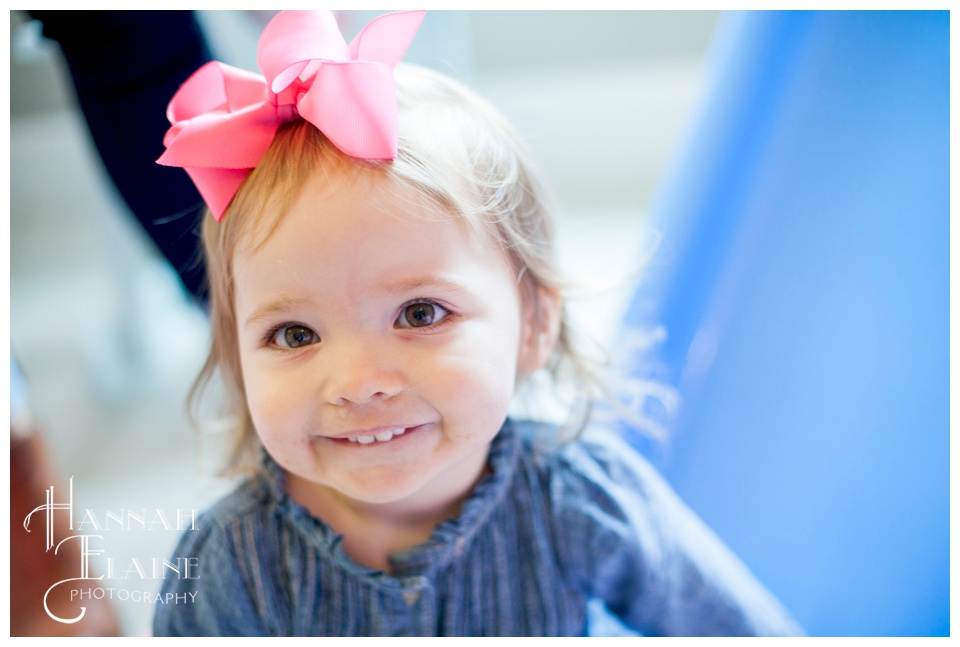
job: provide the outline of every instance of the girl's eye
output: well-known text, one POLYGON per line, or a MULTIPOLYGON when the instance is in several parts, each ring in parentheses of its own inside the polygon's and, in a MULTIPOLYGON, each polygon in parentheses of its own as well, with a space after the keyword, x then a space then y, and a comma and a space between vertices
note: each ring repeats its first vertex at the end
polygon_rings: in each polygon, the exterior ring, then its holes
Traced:
POLYGON ((272 340, 276 345, 286 348, 296 348, 317 343, 320 341, 318 335, 308 327, 301 325, 294 324, 281 327, 274 334, 272 340))
POLYGON ((406 306, 400 314, 395 325, 401 328, 416 328, 429 326, 443 320, 449 313, 444 309, 436 304, 421 302, 406 306))

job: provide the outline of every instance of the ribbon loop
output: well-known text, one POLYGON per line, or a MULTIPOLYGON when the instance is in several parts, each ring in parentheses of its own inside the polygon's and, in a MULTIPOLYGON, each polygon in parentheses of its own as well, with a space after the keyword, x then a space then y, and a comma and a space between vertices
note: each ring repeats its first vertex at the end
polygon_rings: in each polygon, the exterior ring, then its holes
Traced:
POLYGON ((315 11, 286 11, 277 15, 264 29, 259 41, 257 61, 273 92, 278 93, 294 82, 312 60, 324 60, 344 62, 351 60, 349 50, 332 13, 315 11))
POLYGON ((401 60, 409 47, 423 19, 424 12, 412 11, 410 12, 398 12, 379 16, 370 21, 352 41, 349 48, 350 56, 353 60, 362 60, 380 62, 393 67, 401 60))
POLYGON ((344 154, 361 159, 393 159, 397 153, 397 108, 393 69, 409 46, 424 17, 424 11, 399 12, 376 17, 347 46, 330 11, 287 11, 279 13, 265 28, 258 45, 258 63, 264 77, 214 61, 203 66, 186 81, 168 104, 167 115, 172 125, 164 139, 166 150, 157 163, 185 168, 218 221, 249 172, 259 163, 272 141, 279 126, 300 116, 319 128, 344 154))

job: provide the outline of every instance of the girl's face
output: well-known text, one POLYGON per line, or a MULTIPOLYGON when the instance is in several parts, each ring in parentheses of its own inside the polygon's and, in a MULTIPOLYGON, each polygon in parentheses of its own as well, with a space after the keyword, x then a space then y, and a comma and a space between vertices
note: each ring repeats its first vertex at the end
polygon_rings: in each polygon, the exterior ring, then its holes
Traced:
POLYGON ((546 358, 521 299, 517 276, 499 248, 472 235, 444 209, 405 186, 380 177, 354 172, 340 176, 314 175, 269 240, 255 251, 238 253, 234 260, 239 349, 247 400, 257 433, 269 453, 288 472, 288 488, 296 501, 315 511, 335 500, 377 505, 389 504, 392 512, 424 513, 457 504, 471 489, 485 467, 489 445, 504 422, 518 373, 533 372, 546 358))

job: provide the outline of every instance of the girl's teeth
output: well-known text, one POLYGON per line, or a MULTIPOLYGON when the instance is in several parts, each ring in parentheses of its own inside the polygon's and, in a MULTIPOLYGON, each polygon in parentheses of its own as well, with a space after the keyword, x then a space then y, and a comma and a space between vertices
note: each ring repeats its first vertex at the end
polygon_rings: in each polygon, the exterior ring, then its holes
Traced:
POLYGON ((347 438, 351 442, 355 442, 361 444, 370 444, 375 441, 382 442, 386 442, 392 439, 393 437, 401 435, 406 431, 403 427, 399 429, 383 431, 374 435, 367 435, 347 438))
POLYGON ((392 431, 382 431, 374 437, 381 442, 384 443, 386 442, 395 436, 398 436, 403 433, 403 429, 396 429, 392 431))

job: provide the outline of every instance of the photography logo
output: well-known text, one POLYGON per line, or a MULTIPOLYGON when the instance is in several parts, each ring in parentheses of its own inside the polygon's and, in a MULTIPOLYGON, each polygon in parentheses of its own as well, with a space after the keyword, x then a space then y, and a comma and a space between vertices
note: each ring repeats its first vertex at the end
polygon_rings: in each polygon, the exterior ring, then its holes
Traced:
POLYGON ((171 560, 161 557, 142 559, 138 557, 119 558, 107 556, 103 545, 104 535, 99 533, 138 531, 183 531, 196 529, 196 510, 177 510, 173 516, 160 509, 122 509, 118 511, 109 510, 98 516, 93 509, 84 509, 78 521, 74 510, 73 477, 69 481, 68 494, 65 500, 57 500, 54 485, 46 489, 46 501, 32 510, 23 521, 23 529, 32 533, 31 522, 44 522, 46 552, 56 557, 71 550, 79 551, 75 577, 69 577, 50 584, 43 597, 44 611, 55 621, 67 624, 79 622, 87 612, 83 600, 109 599, 157 604, 188 604, 195 601, 197 593, 165 594, 147 589, 147 582, 172 578, 195 581, 199 576, 198 558, 178 558, 171 560), (51 609, 50 601, 53 597, 70 602, 78 611, 74 617, 62 617, 51 609), (122 580, 122 586, 104 585, 115 580, 122 580), (68 528, 62 528, 65 514, 68 528))

